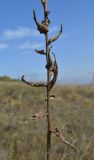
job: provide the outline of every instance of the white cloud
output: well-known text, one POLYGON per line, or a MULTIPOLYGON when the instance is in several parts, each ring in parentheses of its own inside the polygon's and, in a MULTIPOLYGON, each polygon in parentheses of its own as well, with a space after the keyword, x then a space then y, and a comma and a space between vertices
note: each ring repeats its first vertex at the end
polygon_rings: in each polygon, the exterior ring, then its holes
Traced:
MULTIPOLYGON (((15 29, 7 29, 4 31, 2 37, 1 35, 2 38, 0 39, 5 40, 9 40, 21 38, 28 37, 32 36, 30 37, 36 37, 40 35, 41 34, 37 31, 37 27, 36 29, 33 29, 29 27, 18 27, 15 29)), ((49 31, 50 34, 54 32, 59 30, 59 27, 56 26, 52 26, 50 29, 50 33, 49 31)))
POLYGON ((9 47, 9 45, 5 43, 1 43, 0 41, 0 49, 4 49, 9 47))
POLYGON ((37 30, 32 29, 28 27, 18 27, 17 29, 11 30, 12 29, 8 30, 8 29, 3 32, 3 37, 1 37, 5 40, 10 40, 14 39, 27 37, 30 36, 38 36, 39 34, 37 30))
POLYGON ((20 49, 34 49, 39 48, 44 46, 44 43, 42 43, 34 42, 36 43, 32 42, 34 43, 26 42, 25 43, 20 45, 20 46, 17 47, 20 49))

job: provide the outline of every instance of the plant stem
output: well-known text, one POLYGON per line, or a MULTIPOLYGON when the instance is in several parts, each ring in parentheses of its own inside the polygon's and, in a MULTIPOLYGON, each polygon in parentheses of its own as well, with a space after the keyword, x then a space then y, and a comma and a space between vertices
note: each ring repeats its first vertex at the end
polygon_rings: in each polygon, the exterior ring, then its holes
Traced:
MULTIPOLYGON (((51 127, 50 112, 50 93, 49 89, 50 75, 50 70, 48 66, 47 71, 47 85, 48 83, 47 88, 47 114, 48 112, 47 119, 47 124, 48 122, 47 129, 47 160, 50 160, 51 148, 51 127)), ((46 62, 48 65, 49 58, 49 54, 51 53, 49 53, 48 38, 48 31, 45 36, 46 46, 46 62)), ((44 9, 44 14, 45 24, 47 24, 47 18, 46 14, 47 8, 47 4, 46 2, 44 9)))
MULTIPOLYGON (((47 117, 48 123, 47 136, 47 160, 50 160, 51 144, 51 126, 50 113, 50 96, 49 85, 48 86, 47 89, 47 110, 48 116, 47 117)), ((47 83, 48 85, 50 80, 50 72, 48 67, 47 72, 47 83)), ((46 35, 46 41, 47 39, 48 35, 47 37, 46 35)), ((47 50, 48 52, 48 48, 47 46, 47 50)))

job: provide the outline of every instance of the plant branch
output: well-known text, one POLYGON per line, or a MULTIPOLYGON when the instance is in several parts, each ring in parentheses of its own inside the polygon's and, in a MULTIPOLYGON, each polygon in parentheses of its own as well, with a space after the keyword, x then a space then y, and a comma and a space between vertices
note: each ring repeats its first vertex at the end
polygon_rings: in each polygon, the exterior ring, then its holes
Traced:
POLYGON ((55 36, 49 39, 48 44, 49 45, 53 42, 55 41, 61 36, 63 28, 61 23, 61 25, 60 32, 55 36))
POLYGON ((35 120, 35 121, 39 119, 48 115, 47 112, 43 113, 44 112, 40 112, 35 114, 31 117, 26 119, 26 125, 29 121, 34 120, 35 120))
POLYGON ((24 83, 33 87, 47 87, 47 84, 45 83, 39 82, 33 83, 35 82, 29 82, 24 79, 25 76, 23 74, 22 79, 22 80, 24 83))
POLYGON ((55 134, 62 142, 69 146, 75 151, 78 153, 78 152, 75 146, 65 139, 65 138, 61 132, 56 128, 54 129, 52 129, 51 132, 55 134))
POLYGON ((35 52, 42 55, 46 55, 45 51, 43 50, 39 50, 35 49, 35 52))

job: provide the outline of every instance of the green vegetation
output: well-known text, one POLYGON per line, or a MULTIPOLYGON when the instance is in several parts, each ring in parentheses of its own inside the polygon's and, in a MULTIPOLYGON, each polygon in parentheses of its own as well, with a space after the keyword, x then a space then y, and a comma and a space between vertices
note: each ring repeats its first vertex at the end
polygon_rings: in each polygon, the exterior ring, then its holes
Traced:
POLYGON ((15 80, 10 77, 5 75, 6 76, 0 76, 0 81, 17 81, 15 80))
MULTIPOLYGON (((29 121, 27 125, 25 124, 27 118, 32 116, 35 113, 43 110, 44 111, 46 110, 45 95, 45 89, 29 87, 20 82, 2 82, 1 80, 0 85, 0 160, 46 160, 46 131, 45 133, 46 127, 46 119, 45 117, 36 121, 29 121)), ((79 154, 77 155, 72 149, 58 141, 58 139, 52 134, 52 160, 94 160, 94 85, 82 86, 77 86, 71 85, 69 86, 57 86, 53 89, 56 96, 55 101, 51 101, 52 126, 54 127, 60 128, 65 137, 77 147, 79 154)))

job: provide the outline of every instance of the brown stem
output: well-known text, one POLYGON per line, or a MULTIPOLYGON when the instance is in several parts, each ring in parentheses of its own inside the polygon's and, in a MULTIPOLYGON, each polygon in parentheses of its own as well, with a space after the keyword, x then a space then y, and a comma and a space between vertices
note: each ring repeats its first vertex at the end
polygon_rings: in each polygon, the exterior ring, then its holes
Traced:
MULTIPOLYGON (((50 75, 50 69, 48 66, 47 71, 47 119, 48 123, 47 132, 47 160, 50 160, 51 148, 51 127, 50 112, 50 96, 49 83, 51 78, 50 75)), ((48 31, 45 35, 46 47, 46 59, 47 65, 49 60, 49 54, 51 53, 49 53, 48 38, 48 31)), ((44 15, 45 25, 47 25, 47 23, 48 19, 46 18, 48 18, 46 12, 47 14, 47 3, 45 3, 44 8, 44 15)))

